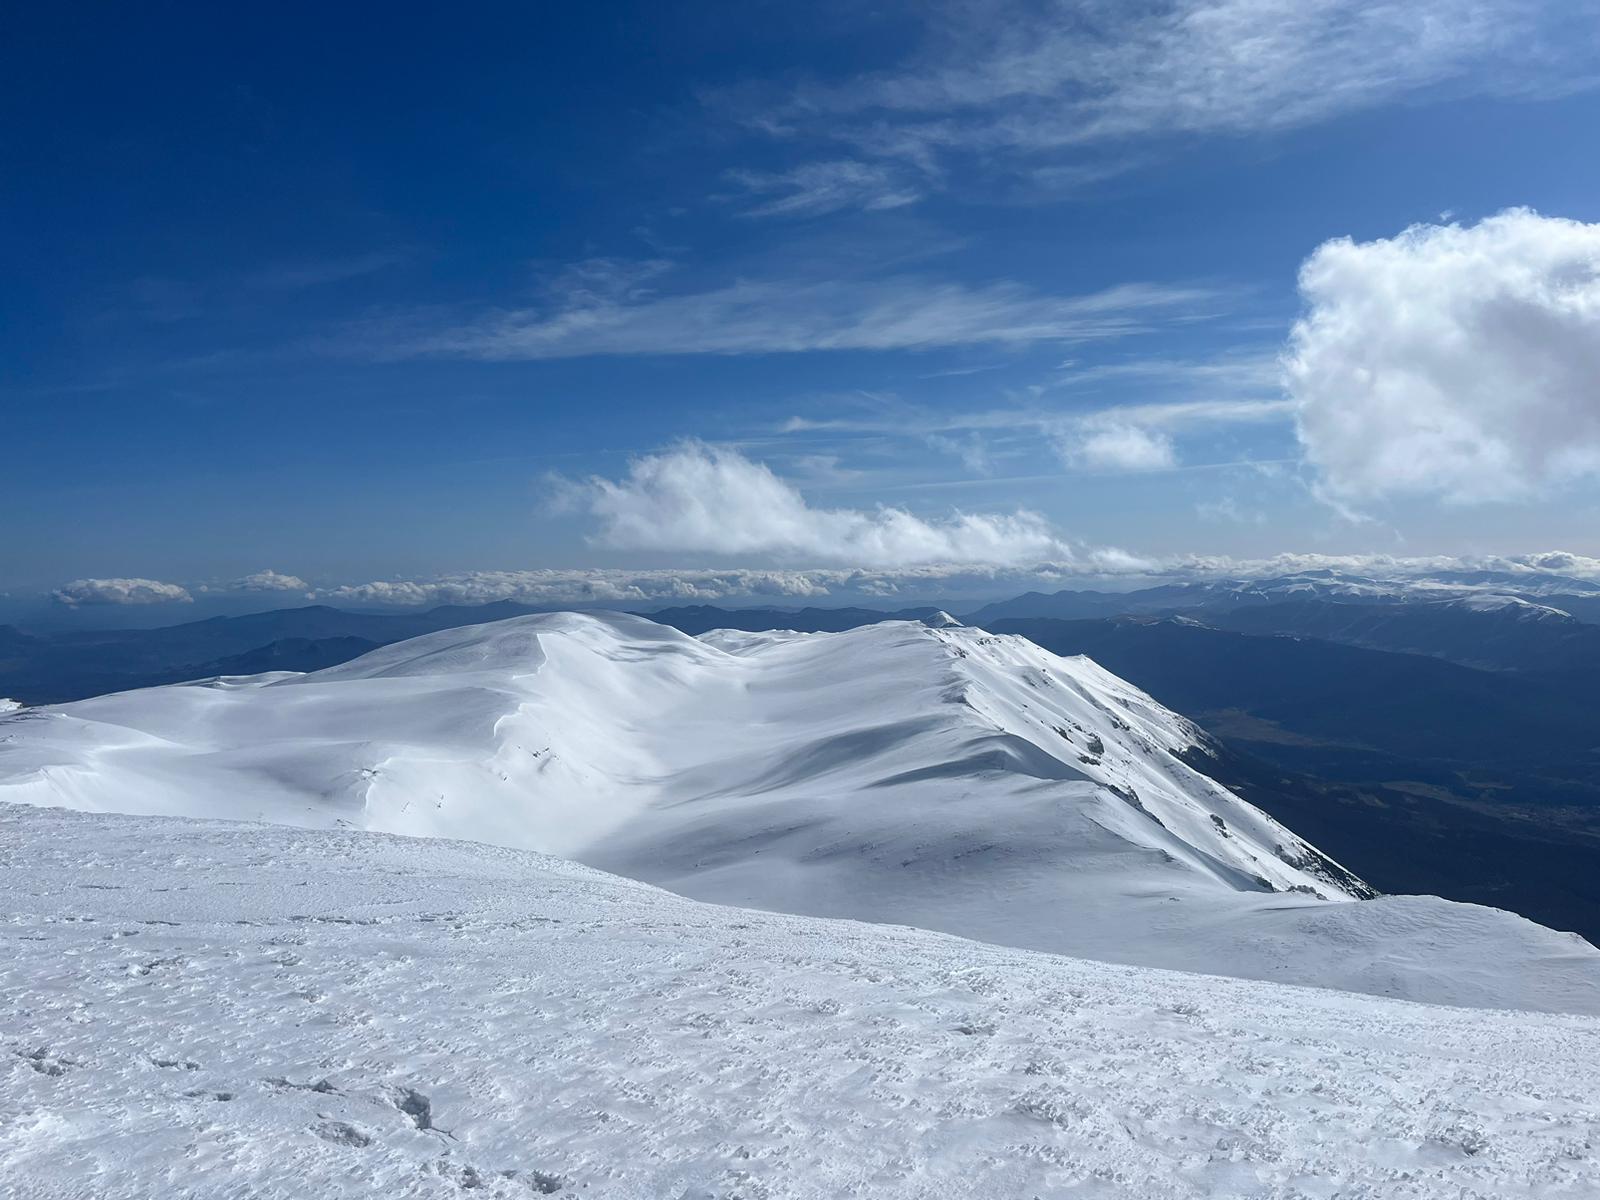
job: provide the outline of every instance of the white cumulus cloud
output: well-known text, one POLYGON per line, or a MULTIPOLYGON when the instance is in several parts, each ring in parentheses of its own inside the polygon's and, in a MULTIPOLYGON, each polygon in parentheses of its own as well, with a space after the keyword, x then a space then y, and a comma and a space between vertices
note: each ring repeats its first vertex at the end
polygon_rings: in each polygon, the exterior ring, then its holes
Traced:
POLYGON ((879 567, 927 563, 1009 563, 1073 557, 1065 543, 1041 516, 1024 511, 1008 514, 955 514, 930 520, 899 508, 833 509, 813 507, 794 485, 734 451, 692 442, 633 460, 626 476, 617 480, 594 477, 569 489, 567 499, 599 520, 598 543, 615 548, 679 551, 722 555, 755 554, 785 559, 879 567))
POLYGON ((138 578, 106 578, 102 579, 81 579, 70 582, 55 590, 52 595, 56 601, 70 607, 89 605, 143 605, 174 602, 191 603, 193 598, 187 589, 177 584, 138 578))
POLYGON ((1467 503, 1522 498, 1600 469, 1600 226, 1516 208, 1471 225, 1417 225, 1390 239, 1359 243, 1346 238, 1323 243, 1303 265, 1299 281, 1307 312, 1293 330, 1285 361, 1287 386, 1298 406, 1298 426, 1305 453, 1331 499, 1354 504, 1389 497, 1422 494, 1467 503))
POLYGON ((1133 423, 1108 418, 1080 424, 1063 433, 1059 439, 1062 454, 1069 465, 1095 470, 1144 471, 1170 469, 1178 463, 1172 438, 1162 431, 1133 423))

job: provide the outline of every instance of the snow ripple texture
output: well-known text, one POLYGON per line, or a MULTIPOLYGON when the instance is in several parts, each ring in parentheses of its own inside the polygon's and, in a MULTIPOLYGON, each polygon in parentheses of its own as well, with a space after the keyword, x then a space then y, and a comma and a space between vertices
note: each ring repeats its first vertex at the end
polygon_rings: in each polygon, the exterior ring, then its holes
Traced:
POLYGON ((616 1198, 1015 1197, 1375 1200, 1594 1197, 1600 1174, 1600 1020, 1471 1010, 1081 961, 910 929, 710 906, 535 853, 447 841, 0 806, 0 891, 7 898, 0 972, 0 1194, 23 1200, 199 1198, 607 1196, 616 1198))

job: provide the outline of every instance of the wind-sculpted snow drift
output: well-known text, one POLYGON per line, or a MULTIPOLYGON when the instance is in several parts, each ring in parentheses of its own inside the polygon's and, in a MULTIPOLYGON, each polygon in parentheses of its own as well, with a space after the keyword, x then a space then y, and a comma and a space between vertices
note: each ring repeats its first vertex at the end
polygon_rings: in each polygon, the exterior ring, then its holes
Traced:
POLYGON ((792 912, 911 924, 1003 944, 1131 963, 1335 987, 1448 1003, 1577 1011, 1600 1011, 1600 955, 1581 941, 1498 911, 1417 896, 1374 899, 1349 872, 1178 758, 1203 742, 1196 728, 1085 659, 1060 659, 1019 638, 901 621, 834 634, 714 633, 697 640, 639 618, 555 613, 430 634, 310 675, 266 675, 152 689, 20 713, 0 722, 0 799, 91 810, 212 817, 462 838, 553 853, 702 899, 792 912))
POLYGON ((343 1200, 364 1197, 630 1200, 1071 1197, 1087 1200, 1525 1200, 1590 1197, 1600 1172, 1600 1022, 1591 1017, 1450 1009, 1329 991, 1137 969, 980 944, 928 932, 705 905, 543 855, 464 842, 0 807, 0 893, 7 898, 0 980, 0 1195, 25 1200, 343 1200))

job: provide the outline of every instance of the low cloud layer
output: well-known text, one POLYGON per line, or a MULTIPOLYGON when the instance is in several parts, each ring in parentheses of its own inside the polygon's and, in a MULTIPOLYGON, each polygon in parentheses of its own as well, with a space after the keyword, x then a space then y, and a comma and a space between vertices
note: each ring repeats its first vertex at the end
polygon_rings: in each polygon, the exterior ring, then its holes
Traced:
POLYGON ((65 584, 50 594, 55 601, 68 607, 89 606, 132 606, 171 603, 193 603, 195 592, 207 595, 226 593, 296 593, 314 599, 317 590, 300 577, 266 569, 220 585, 204 583, 189 586, 143 578, 85 578, 65 584))
POLYGON ((190 603, 194 599, 186 588, 177 584, 139 578, 92 578, 72 581, 51 593, 56 601, 69 607, 108 605, 143 605, 167 603, 190 603))
POLYGON ((468 572, 422 580, 378 581, 326 590, 320 596, 333 602, 364 606, 428 606, 440 604, 474 604, 505 600, 533 606, 569 604, 612 605, 709 602, 737 597, 784 604, 826 597, 836 589, 883 590, 877 573, 833 569, 771 570, 737 569, 557 569, 468 572))
POLYGON ((295 592, 306 593, 311 591, 310 584, 297 576, 280 573, 270 568, 241 578, 228 585, 231 589, 239 591, 270 592, 295 592))
POLYGON ((1081 552, 1072 560, 1011 566, 938 563, 883 569, 828 567, 784 569, 557 569, 467 572, 428 579, 377 581, 322 590, 316 595, 327 602, 358 607, 427 607, 443 604, 477 604, 506 600, 533 606, 645 607, 698 602, 784 605, 864 603, 877 606, 938 600, 979 602, 1025 591, 1183 580, 1261 579, 1312 571, 1332 571, 1380 579, 1423 579, 1458 572, 1499 572, 1522 578, 1530 588, 1557 583, 1558 577, 1600 583, 1600 559, 1561 551, 1514 555, 1400 557, 1389 555, 1286 554, 1260 559, 1197 555, 1150 559, 1111 549, 1081 552))
POLYGON ((760 555, 788 561, 843 562, 873 568, 940 562, 998 564, 1073 558, 1073 551, 1042 517, 1022 510, 1011 514, 956 513, 937 519, 922 518, 900 508, 834 509, 813 507, 795 486, 736 452, 693 442, 633 460, 626 476, 616 480, 594 477, 567 490, 567 500, 600 522, 595 542, 610 548, 729 555, 760 555))
MULTIPOLYGON (((425 608, 445 604, 479 604, 507 600, 531 606, 651 607, 670 604, 726 602, 785 606, 865 603, 880 606, 937 600, 981 602, 1021 591, 1103 586, 1133 586, 1158 581, 1268 578, 1311 571, 1333 571, 1379 579, 1424 579, 1459 572, 1502 572, 1521 578, 1529 588, 1559 587, 1562 577, 1600 584, 1600 559, 1559 550, 1521 555, 1399 557, 1390 555, 1285 554, 1262 559, 1196 555, 1149 559, 1112 549, 1082 551, 1073 559, 1010 566, 938 563, 893 568, 817 567, 783 569, 735 568, 678 568, 644 569, 580 568, 466 572, 420 579, 390 579, 314 590, 314 598, 340 606, 425 608)), ((144 585, 188 595, 182 586, 139 580, 99 580, 70 583, 56 595, 92 584, 144 585)))
POLYGON ((1300 440, 1329 497, 1351 505, 1398 496, 1434 496, 1461 503, 1523 499, 1600 469, 1600 225, 1510 210, 1471 226, 1413 226, 1395 238, 1362 243, 1343 238, 1325 243, 1304 263, 1299 281, 1307 312, 1294 329, 1285 365, 1288 388, 1298 405, 1300 440))

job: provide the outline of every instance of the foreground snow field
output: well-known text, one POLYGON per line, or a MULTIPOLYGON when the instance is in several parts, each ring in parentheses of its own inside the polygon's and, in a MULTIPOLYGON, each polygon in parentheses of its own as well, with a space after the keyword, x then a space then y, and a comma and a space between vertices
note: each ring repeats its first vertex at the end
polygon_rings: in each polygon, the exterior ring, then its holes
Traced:
POLYGON ((100 811, 238 818, 460 838, 551 852, 701 899, 814 915, 892 921, 1010 945, 1115 961, 1333 987, 1454 1004, 1600 1013, 1600 951, 1501 911, 1417 896, 1350 903, 1364 886, 1288 830, 1184 762, 1202 735, 1188 722, 1086 659, 1061 659, 1020 638, 898 621, 835 634, 713 632, 698 640, 635 616, 564 613, 527 617, 424 636, 311 675, 270 675, 150 689, 0 717, 0 799, 100 811))
POLYGON ((1600 1174, 1600 1021, 1588 1017, 1451 1009, 1337 992, 1109 965, 985 945, 924 931, 709 906, 539 854, 460 842, 0 806, 0 894, 7 898, 0 975, 0 1194, 21 1200, 579 1195, 613 1197, 1200 1197, 1369 1200, 1593 1197, 1600 1174))

